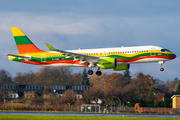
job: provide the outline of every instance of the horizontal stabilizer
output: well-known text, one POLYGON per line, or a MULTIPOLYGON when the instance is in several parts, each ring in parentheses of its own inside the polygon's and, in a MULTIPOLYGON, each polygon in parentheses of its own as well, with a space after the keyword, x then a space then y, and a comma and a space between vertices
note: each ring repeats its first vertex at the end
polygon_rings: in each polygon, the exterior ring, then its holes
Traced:
POLYGON ((29 56, 23 56, 10 54, 6 54, 4 55, 16 57, 23 59, 31 59, 31 57, 29 56))

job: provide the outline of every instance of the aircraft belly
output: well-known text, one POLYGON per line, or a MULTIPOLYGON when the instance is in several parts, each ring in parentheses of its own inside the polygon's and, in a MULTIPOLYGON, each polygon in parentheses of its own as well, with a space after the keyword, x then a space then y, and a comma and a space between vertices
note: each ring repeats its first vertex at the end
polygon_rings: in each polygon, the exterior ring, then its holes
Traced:
POLYGON ((136 61, 130 62, 127 63, 148 63, 155 62, 164 61, 168 61, 170 59, 160 58, 144 58, 146 59, 141 59, 136 61))
POLYGON ((41 66, 52 67, 84 67, 84 65, 75 64, 63 63, 57 63, 53 64, 43 65, 41 66))

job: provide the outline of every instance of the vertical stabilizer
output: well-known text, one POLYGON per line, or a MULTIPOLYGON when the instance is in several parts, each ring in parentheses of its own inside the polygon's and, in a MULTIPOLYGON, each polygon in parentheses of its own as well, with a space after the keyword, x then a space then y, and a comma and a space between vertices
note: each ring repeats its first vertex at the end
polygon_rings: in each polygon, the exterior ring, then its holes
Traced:
POLYGON ((39 52, 43 52, 43 51, 37 48, 28 37, 24 34, 20 28, 16 27, 11 27, 12 33, 14 37, 18 50, 20 54, 27 53, 39 52))

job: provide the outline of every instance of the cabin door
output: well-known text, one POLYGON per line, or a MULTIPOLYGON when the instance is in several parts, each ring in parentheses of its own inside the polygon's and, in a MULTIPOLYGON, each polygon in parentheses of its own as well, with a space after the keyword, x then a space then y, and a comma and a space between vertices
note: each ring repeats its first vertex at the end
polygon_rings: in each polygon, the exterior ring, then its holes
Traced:
POLYGON ((41 62, 46 62, 46 55, 45 54, 41 54, 41 62))

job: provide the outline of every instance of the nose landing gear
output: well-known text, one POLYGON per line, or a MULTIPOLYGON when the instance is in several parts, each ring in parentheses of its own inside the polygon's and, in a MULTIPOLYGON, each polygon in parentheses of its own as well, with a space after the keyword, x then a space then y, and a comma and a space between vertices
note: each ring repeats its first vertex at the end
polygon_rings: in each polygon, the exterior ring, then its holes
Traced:
POLYGON ((164 71, 164 68, 160 68, 160 71, 164 71))
POLYGON ((159 61, 160 67, 161 65, 160 71, 164 71, 164 67, 163 69, 162 66, 164 62, 165 61, 159 61))

